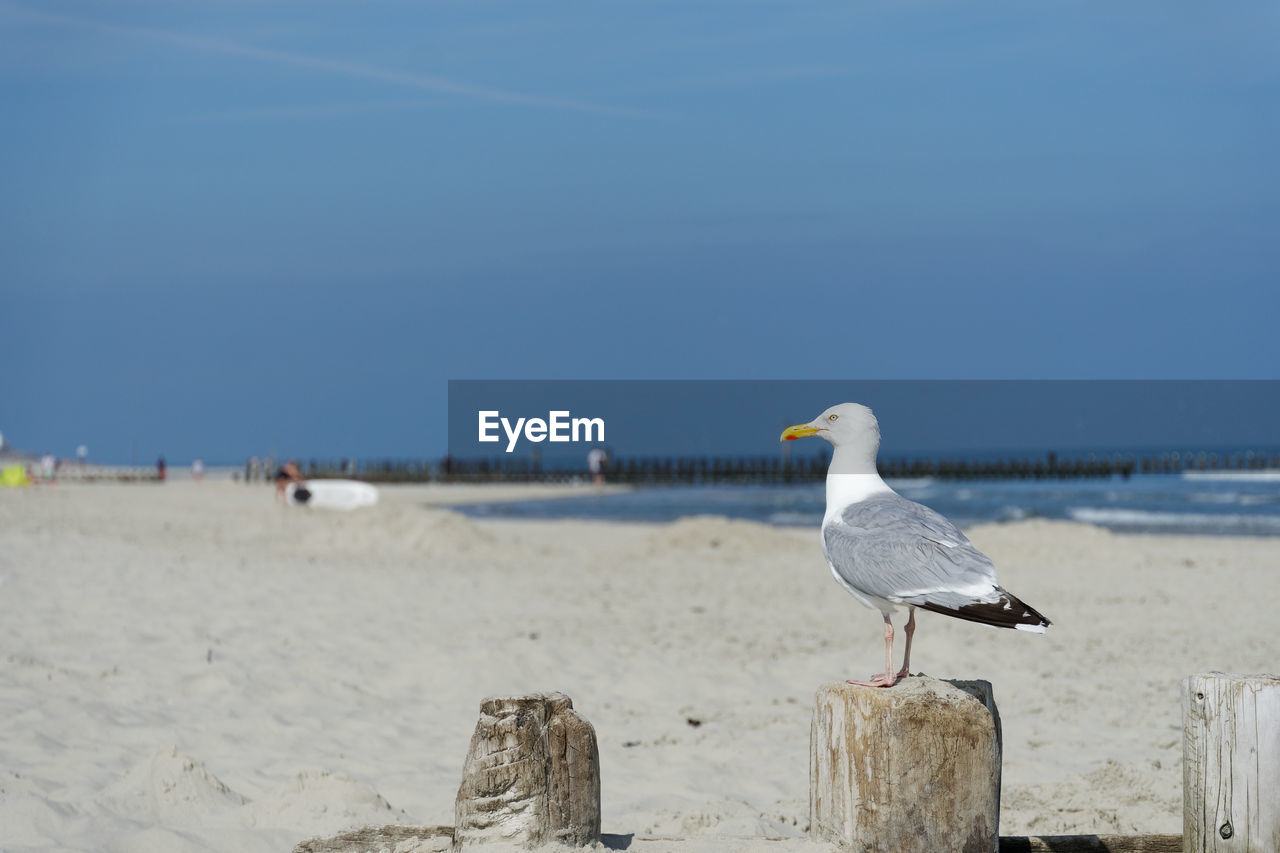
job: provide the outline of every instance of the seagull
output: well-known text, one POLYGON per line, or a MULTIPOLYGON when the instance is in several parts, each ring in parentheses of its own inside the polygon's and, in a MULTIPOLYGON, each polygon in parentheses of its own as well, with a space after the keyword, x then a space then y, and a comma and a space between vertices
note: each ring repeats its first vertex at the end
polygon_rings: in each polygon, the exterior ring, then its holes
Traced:
POLYGON ((993 626, 1043 633, 1051 621, 998 585, 993 562, 945 517, 894 492, 877 473, 876 461, 880 438, 879 424, 871 409, 856 403, 843 403, 829 408, 811 422, 788 427, 779 438, 785 441, 819 435, 835 447, 826 479, 826 510, 821 529, 823 552, 835 579, 866 607, 880 610, 884 621, 885 671, 852 684, 887 688, 908 675, 916 608, 993 626), (893 627, 890 616, 905 604, 908 610, 903 668, 893 671, 893 627))

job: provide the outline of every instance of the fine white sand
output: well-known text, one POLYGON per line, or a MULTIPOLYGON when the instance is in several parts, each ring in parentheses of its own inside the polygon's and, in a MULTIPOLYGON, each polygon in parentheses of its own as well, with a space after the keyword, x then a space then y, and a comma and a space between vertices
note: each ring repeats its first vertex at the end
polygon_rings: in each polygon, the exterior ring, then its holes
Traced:
MULTIPOLYGON (((472 522, 438 505, 531 491, 519 489, 384 488, 379 506, 345 515, 275 506, 270 488, 207 480, 201 484, 53 486, 0 492, 0 850, 285 851, 304 838, 371 823, 449 824, 461 768, 482 697, 557 690, 567 693, 600 735, 605 833, 644 835, 686 836, 691 850, 706 836, 803 837, 808 819, 808 738, 813 691, 823 681, 871 675, 882 663, 881 619, 838 588, 823 563, 816 533, 704 517, 661 525, 568 522, 472 522)), ((1280 643, 1273 628, 1280 540, 1123 536, 1072 523, 1025 522, 968 531, 999 567, 1003 584, 1055 620, 1046 637, 993 629, 922 613, 912 667, 933 676, 990 679, 1001 711, 1005 743, 1001 834, 1181 832, 1179 681, 1199 671, 1275 672, 1280 643)), ((800 840, 771 849, 826 849, 800 840)))

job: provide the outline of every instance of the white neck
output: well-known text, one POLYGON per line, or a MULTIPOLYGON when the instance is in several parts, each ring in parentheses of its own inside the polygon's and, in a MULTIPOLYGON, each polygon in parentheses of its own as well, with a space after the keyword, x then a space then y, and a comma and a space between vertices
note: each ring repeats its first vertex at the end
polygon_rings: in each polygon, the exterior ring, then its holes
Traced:
POLYGON ((833 447, 833 454, 828 470, 828 474, 857 475, 878 475, 876 466, 877 446, 873 445, 866 447, 855 447, 847 445, 833 447))
POLYGON ((875 494, 893 492, 875 470, 875 448, 859 453, 848 447, 835 447, 826 480, 826 504, 828 517, 838 513, 845 507, 875 494))

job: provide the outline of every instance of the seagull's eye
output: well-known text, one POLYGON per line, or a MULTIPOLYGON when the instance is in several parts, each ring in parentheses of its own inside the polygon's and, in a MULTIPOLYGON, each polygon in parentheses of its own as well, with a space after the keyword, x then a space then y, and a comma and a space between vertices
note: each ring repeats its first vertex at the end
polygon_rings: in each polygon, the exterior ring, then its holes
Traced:
POLYGON ((837 420, 839 416, 835 414, 831 414, 828 418, 829 422, 833 422, 837 420))

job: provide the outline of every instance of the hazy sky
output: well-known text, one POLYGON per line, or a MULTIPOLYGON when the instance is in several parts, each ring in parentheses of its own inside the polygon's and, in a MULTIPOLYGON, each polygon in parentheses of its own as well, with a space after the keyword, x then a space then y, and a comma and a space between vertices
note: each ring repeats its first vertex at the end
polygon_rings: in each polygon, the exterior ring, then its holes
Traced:
POLYGON ((1280 7, 1274 3, 1096 2, 510 2, 259 0, 0 0, 0 431, 19 448, 69 455, 83 442, 99 460, 232 459, 272 450, 297 455, 434 455, 444 452, 448 378, 1272 378, 1280 376, 1280 165, 1280 7))

